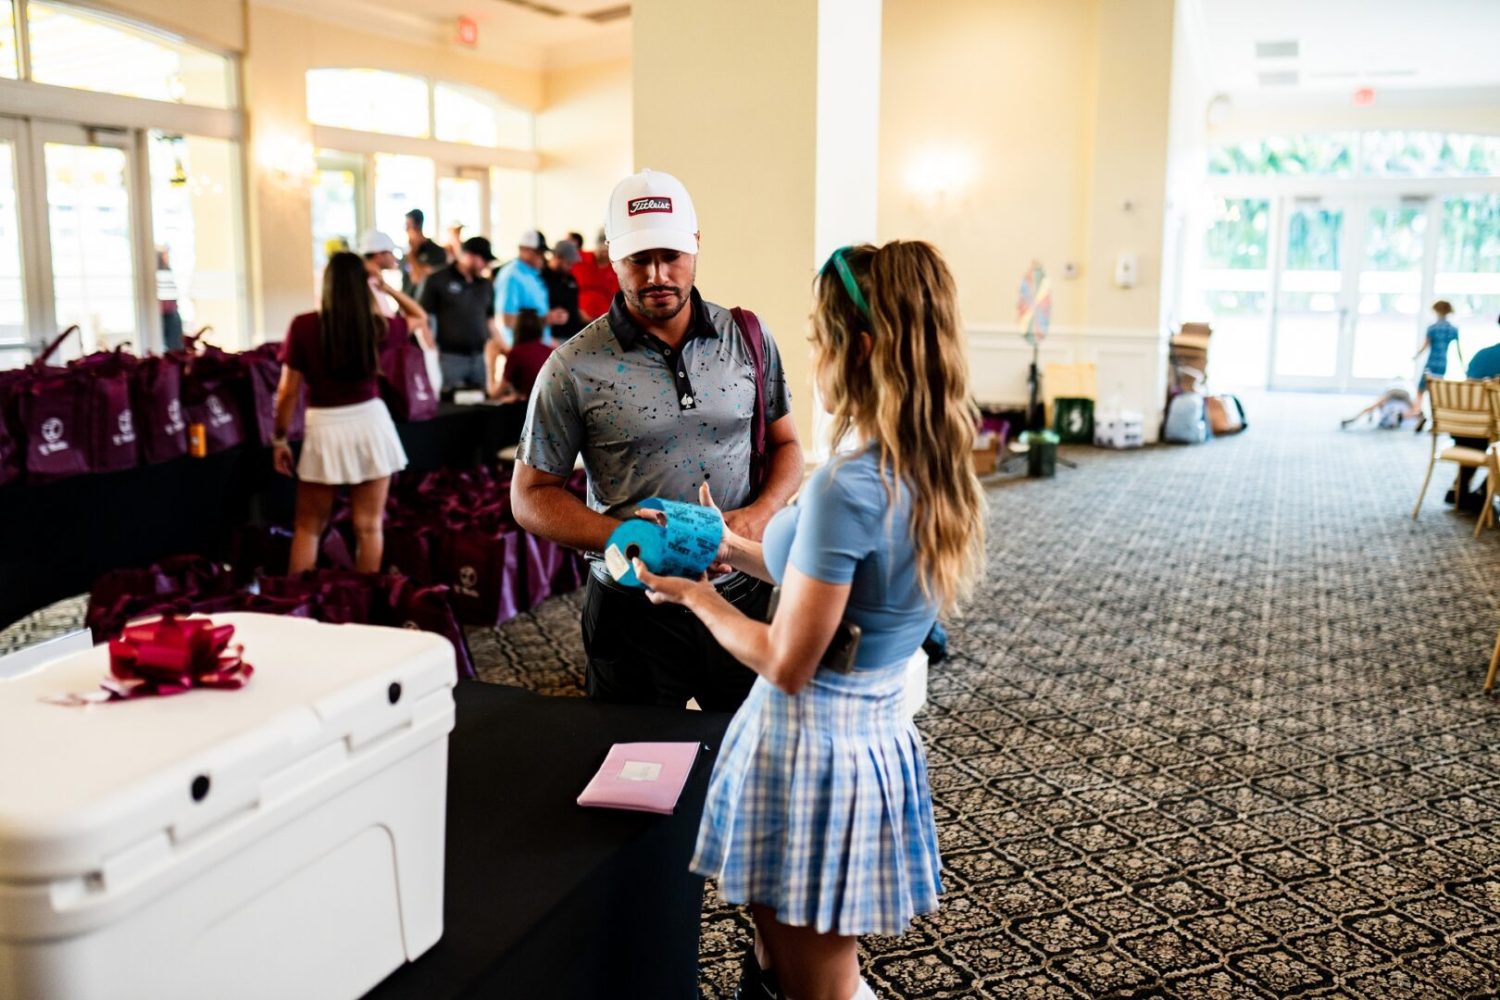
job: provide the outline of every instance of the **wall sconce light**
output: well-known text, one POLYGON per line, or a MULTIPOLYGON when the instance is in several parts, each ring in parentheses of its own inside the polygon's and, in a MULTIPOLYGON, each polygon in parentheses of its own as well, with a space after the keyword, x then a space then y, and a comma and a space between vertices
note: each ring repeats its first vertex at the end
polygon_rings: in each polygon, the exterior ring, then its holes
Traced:
POLYGON ((318 167, 311 143, 286 133, 265 135, 257 144, 257 162, 270 178, 278 185, 293 188, 306 188, 311 186, 316 177, 318 167))
POLYGON ((941 205, 963 196, 973 183, 977 174, 977 165, 974 155, 966 150, 950 148, 935 148, 922 151, 913 156, 906 171, 906 186, 918 199, 930 205, 941 205))

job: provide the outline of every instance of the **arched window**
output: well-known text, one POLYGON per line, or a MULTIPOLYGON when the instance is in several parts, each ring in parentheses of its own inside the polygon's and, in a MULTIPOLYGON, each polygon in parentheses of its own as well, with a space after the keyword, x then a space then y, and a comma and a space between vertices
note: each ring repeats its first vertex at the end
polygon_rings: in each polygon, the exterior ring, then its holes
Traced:
POLYGON ((482 147, 527 150, 533 149, 533 117, 530 112, 513 106, 483 89, 382 70, 356 68, 321 68, 307 71, 307 116, 313 124, 374 133, 433 139, 482 147))
POLYGON ((428 82, 422 78, 383 70, 381 69, 310 69, 306 75, 308 119, 311 123, 355 130, 422 138, 430 137, 428 82))
POLYGON ((231 59, 149 28, 88 9, 40 0, 26 3, 26 16, 30 78, 39 83, 167 102, 227 109, 235 105, 231 59))

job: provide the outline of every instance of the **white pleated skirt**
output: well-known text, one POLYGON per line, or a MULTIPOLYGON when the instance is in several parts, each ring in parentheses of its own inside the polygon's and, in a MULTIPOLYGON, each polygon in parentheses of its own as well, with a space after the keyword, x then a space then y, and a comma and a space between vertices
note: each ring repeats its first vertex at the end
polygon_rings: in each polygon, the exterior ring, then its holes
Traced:
POLYGON ((361 403, 338 407, 309 407, 306 413, 305 435, 297 468, 298 478, 304 481, 330 485, 353 485, 390 476, 406 467, 408 460, 387 407, 381 399, 375 398, 361 403))

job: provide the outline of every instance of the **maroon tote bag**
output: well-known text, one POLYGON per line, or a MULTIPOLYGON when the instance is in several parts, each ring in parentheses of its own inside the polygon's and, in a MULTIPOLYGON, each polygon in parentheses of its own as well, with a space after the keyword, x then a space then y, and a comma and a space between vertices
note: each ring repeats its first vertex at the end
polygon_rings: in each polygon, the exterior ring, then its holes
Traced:
POLYGON ((146 357, 137 367, 134 379, 135 416, 136 430, 141 440, 142 457, 146 464, 156 464, 184 456, 188 450, 186 414, 182 402, 182 358, 175 354, 146 357))
POLYGON ((414 422, 432 419, 437 415, 438 399, 430 383, 422 349, 413 339, 401 317, 391 320, 391 332, 382 346, 380 362, 381 395, 391 412, 393 419, 400 422, 414 422))

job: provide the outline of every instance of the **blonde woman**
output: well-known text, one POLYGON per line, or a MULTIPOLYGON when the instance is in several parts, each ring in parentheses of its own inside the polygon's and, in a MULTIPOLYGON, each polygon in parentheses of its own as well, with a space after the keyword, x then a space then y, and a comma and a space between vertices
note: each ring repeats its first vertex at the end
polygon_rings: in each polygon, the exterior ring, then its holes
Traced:
POLYGON ((922 745, 903 708, 905 666, 940 613, 965 596, 983 566, 984 499, 969 462, 973 433, 966 363, 952 277, 937 250, 924 242, 841 248, 827 262, 816 283, 812 338, 819 388, 832 418, 834 439, 861 443, 811 476, 797 502, 771 519, 762 544, 728 534, 719 557, 735 568, 781 585, 782 599, 770 625, 745 617, 706 582, 654 576, 637 560, 634 567, 655 602, 682 604, 702 620, 730 654, 761 676, 731 723, 711 781, 692 869, 719 880, 720 893, 731 903, 749 905, 757 928, 756 962, 748 962, 742 996, 784 996, 798 1000, 849 1000, 874 996, 858 972, 857 935, 903 933, 915 915, 935 911, 941 889, 939 853, 922 745), (851 657, 849 624, 862 633, 851 657))

